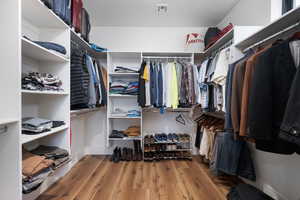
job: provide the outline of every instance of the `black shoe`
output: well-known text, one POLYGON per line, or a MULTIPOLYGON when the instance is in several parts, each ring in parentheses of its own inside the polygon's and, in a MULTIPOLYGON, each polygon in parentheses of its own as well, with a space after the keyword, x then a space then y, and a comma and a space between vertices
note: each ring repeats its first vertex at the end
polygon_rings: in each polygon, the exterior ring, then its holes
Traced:
MULTIPOLYGON (((126 161, 126 148, 123 148, 122 150, 121 157, 121 161, 126 161)), ((120 150, 121 152, 121 149, 120 150)))
POLYGON ((112 160, 114 163, 118 163, 120 161, 119 148, 116 147, 113 154, 112 159, 112 160))
POLYGON ((116 154, 116 152, 117 148, 115 148, 112 155, 110 159, 111 162, 114 162, 116 154))

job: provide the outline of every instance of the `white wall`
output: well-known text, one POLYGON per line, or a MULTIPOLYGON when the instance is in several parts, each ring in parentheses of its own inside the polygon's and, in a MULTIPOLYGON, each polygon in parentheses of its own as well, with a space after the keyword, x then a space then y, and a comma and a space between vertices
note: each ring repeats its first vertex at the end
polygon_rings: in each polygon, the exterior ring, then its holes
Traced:
POLYGON ((270 7, 271 1, 275 1, 273 0, 240 0, 232 10, 224 18, 218 25, 219 28, 223 28, 229 24, 230 22, 234 24, 234 25, 245 26, 256 26, 265 25, 269 23, 270 21, 271 11, 270 7))
POLYGON ((140 52, 140 51, 149 52, 184 52, 185 48, 185 42, 186 34, 191 33, 205 33, 206 28, 200 27, 93 27, 91 33, 91 41, 92 41, 102 46, 107 48, 111 51, 140 52))
POLYGON ((277 19, 282 16, 282 0, 271 0, 271 21, 273 21, 277 19))

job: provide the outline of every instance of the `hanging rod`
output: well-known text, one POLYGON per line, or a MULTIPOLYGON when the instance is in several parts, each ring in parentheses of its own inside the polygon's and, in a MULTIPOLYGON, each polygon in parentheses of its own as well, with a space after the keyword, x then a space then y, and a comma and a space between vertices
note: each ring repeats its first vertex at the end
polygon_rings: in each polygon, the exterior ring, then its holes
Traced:
POLYGON ((261 45, 271 40, 276 38, 281 35, 296 28, 300 25, 300 21, 298 21, 298 22, 278 32, 258 42, 244 49, 243 52, 249 51, 248 50, 261 45))
POLYGON ((192 59, 192 57, 168 57, 170 56, 166 57, 160 56, 162 57, 156 56, 141 56, 145 59, 192 59))

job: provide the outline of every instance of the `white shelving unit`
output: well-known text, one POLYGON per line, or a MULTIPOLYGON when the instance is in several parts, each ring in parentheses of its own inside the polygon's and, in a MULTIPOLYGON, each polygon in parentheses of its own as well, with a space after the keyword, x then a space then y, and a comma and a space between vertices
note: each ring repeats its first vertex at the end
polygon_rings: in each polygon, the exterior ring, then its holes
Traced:
MULTIPOLYGON (((117 108, 121 109, 125 111, 134 110, 142 111, 137 102, 137 95, 129 95, 109 94, 109 88, 108 91, 107 122, 107 145, 110 146, 113 144, 118 146, 130 145, 121 143, 125 141, 141 140, 142 137, 132 137, 120 139, 118 138, 109 138, 109 136, 113 130, 125 130, 130 126, 135 125, 139 126, 142 131, 142 116, 136 117, 118 116, 113 114, 114 110, 117 108)), ((142 52, 109 52, 108 61, 108 73, 109 75, 108 80, 110 84, 113 80, 134 81, 138 81, 138 73, 118 73, 114 72, 115 67, 119 66, 128 67, 132 68, 138 71, 140 67, 141 63, 141 58, 142 52)))
MULTIPOLYGON (((40 145, 56 146, 60 148, 68 150, 71 155, 70 130, 69 128, 70 120, 70 52, 71 34, 69 26, 44 5, 40 0, 27 0, 22 2, 22 35, 31 39, 29 40, 19 36, 22 47, 22 73, 34 72, 49 73, 57 76, 63 82, 62 87, 65 91, 41 91, 19 90, 22 97, 22 112, 21 117, 37 117, 52 120, 64 121, 67 124, 60 127, 54 128, 47 132, 35 135, 29 135, 21 134, 20 141, 24 148, 30 150, 35 148, 40 145), (47 49, 38 45, 31 41, 36 41, 53 42, 64 46, 67 52, 66 55, 47 49)), ((70 164, 66 164, 43 183, 39 190, 29 194, 23 195, 22 200, 34 200, 44 191, 49 188, 52 184, 66 173, 70 167, 70 164)), ((21 88, 21 83, 18 87, 21 88)), ((21 177, 19 181, 21 182, 21 177)))

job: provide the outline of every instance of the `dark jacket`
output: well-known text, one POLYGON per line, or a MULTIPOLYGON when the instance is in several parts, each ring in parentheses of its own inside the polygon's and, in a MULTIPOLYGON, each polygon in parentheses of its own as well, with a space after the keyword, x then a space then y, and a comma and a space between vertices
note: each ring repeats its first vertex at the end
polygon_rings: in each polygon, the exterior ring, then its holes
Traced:
POLYGON ((294 79, 292 85, 290 92, 290 96, 288 102, 285 112, 283 122, 281 125, 280 139, 281 138, 285 140, 296 144, 300 147, 300 103, 299 105, 300 99, 300 69, 298 66, 298 69, 294 79))
POLYGON ((145 79, 142 78, 143 76, 144 71, 146 64, 145 60, 144 62, 142 62, 139 72, 139 89, 138 98, 138 102, 141 107, 145 107, 146 102, 146 98, 145 93, 146 93, 145 88, 145 79))
POLYGON ((264 151, 282 154, 290 154, 294 153, 296 149, 294 145, 279 139, 278 136, 289 96, 291 86, 296 70, 290 49, 288 40, 276 45, 269 49, 261 55, 260 55, 254 68, 253 78, 250 91, 249 106, 249 135, 256 140, 256 148, 264 151))

